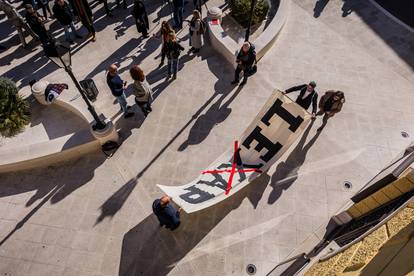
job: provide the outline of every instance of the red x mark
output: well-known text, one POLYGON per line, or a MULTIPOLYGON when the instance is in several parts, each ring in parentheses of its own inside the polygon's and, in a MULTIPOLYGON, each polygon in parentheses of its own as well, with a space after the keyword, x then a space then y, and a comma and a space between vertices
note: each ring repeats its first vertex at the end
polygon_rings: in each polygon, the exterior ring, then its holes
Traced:
POLYGON ((234 175, 237 172, 257 172, 261 173, 263 171, 256 169, 248 169, 236 170, 237 162, 238 145, 238 141, 234 141, 234 152, 233 157, 232 166, 231 170, 211 170, 203 171, 202 174, 208 174, 206 173, 214 174, 218 174, 222 173, 229 172, 230 174, 226 190, 225 191, 225 195, 227 195, 232 187, 232 183, 234 175))

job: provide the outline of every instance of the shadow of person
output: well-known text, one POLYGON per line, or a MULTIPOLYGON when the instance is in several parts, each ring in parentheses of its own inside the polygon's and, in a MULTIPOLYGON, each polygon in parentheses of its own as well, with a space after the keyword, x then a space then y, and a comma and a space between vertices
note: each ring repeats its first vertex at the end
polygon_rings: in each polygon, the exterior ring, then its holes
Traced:
POLYGON ((14 229, 9 232, 0 242, 0 246, 5 242, 18 230, 23 227, 38 210, 49 201, 52 204, 58 203, 77 189, 86 184, 94 177, 94 171, 107 159, 102 153, 97 152, 89 154, 77 159, 69 161, 58 166, 49 166, 47 169, 43 168, 38 168, 30 170, 17 172, 3 173, 0 177, 4 182, 0 191, 0 197, 5 197, 18 194, 26 193, 30 191, 36 191, 33 196, 29 198, 25 205, 27 207, 33 205, 36 201, 40 200, 38 204, 31 209, 16 225, 14 229))
POLYGON ((317 132, 313 138, 304 146, 307 137, 313 125, 315 120, 313 119, 303 134, 300 141, 290 154, 286 160, 277 165, 275 172, 272 176, 270 186, 272 186, 273 190, 270 194, 268 199, 268 203, 272 204, 282 195, 283 191, 288 189, 296 180, 298 175, 298 171, 304 162, 309 149, 313 146, 319 136, 321 132, 317 132))
MULTIPOLYGON (((229 198, 211 207, 198 212, 189 214, 181 213, 181 224, 179 228, 172 232, 164 228, 160 228, 159 223, 155 215, 151 214, 125 234, 123 240, 121 257, 118 276, 153 275, 167 275, 209 232, 233 210, 238 208, 246 197, 257 206, 257 202, 259 201, 262 195, 257 192, 265 190, 270 177, 265 174, 262 175, 240 191, 229 198)), ((195 258, 203 257, 204 253, 196 254, 195 258)))
POLYGON ((313 18, 318 18, 321 14, 326 6, 328 4, 329 0, 318 0, 317 2, 316 0, 315 6, 313 10, 314 12, 313 16, 315 17, 313 18))
POLYGON ((179 146, 178 151, 184 151, 189 145, 193 145, 201 143, 210 133, 214 126, 225 121, 232 111, 232 109, 228 107, 233 100, 235 99, 242 89, 240 85, 229 99, 222 105, 221 104, 222 102, 228 94, 222 94, 218 100, 213 104, 210 107, 205 113, 198 117, 192 128, 190 130, 188 138, 179 146))

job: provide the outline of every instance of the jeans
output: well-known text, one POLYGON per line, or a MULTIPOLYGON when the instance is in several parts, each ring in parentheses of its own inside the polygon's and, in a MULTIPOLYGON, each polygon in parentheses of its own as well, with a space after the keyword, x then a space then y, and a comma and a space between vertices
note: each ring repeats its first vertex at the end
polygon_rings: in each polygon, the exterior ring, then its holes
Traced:
POLYGON ((240 65, 237 65, 235 72, 235 76, 234 80, 237 81, 239 81, 239 76, 242 71, 243 71, 243 82, 246 82, 248 77, 248 70, 249 69, 245 68, 239 64, 240 65))
POLYGON ((124 114, 127 114, 128 112, 127 108, 127 104, 126 97, 124 93, 123 92, 121 96, 117 96, 116 98, 124 114))
POLYGON ((178 70, 178 59, 168 59, 168 75, 170 76, 172 74, 176 75, 178 70))
POLYGON ((175 7, 174 10, 174 22, 176 27, 182 28, 183 20, 183 12, 184 8, 182 7, 175 7))
POLYGON ((72 22, 68 25, 63 26, 65 34, 65 38, 67 41, 71 40, 71 33, 69 29, 71 29, 72 33, 75 33, 73 34, 78 35, 78 33, 75 27, 73 22, 72 22))

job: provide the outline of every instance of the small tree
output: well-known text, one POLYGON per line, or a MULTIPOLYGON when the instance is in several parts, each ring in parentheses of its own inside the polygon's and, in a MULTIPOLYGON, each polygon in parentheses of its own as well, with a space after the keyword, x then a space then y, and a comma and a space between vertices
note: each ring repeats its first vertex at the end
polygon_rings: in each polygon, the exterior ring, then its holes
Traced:
POLYGON ((0 135, 6 137, 10 137, 14 136, 23 130, 25 126, 30 122, 30 115, 29 106, 28 102, 24 99, 18 94, 18 90, 15 83, 8 78, 0 77, 0 135))
MULTIPOLYGON (((252 0, 231 0, 230 2, 231 14, 234 19, 242 26, 247 28, 249 23, 250 17, 251 4, 252 0)), ((257 0, 253 14, 252 25, 254 25, 261 22, 265 19, 269 9, 269 5, 268 0, 257 0)))

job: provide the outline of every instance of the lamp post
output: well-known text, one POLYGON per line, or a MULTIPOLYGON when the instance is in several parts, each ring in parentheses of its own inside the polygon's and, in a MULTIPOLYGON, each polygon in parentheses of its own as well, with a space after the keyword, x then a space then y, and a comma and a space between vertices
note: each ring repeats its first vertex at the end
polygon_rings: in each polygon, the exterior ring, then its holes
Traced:
POLYGON ((245 35, 245 41, 249 41, 250 32, 251 30, 251 26, 253 18, 254 11, 256 3, 256 0, 252 0, 251 3, 250 15, 249 22, 245 35))
POLYGON ((71 55, 70 46, 59 42, 51 41, 44 46, 44 52, 47 57, 60 68, 64 68, 72 80, 76 87, 80 93, 96 123, 92 127, 93 130, 100 130, 105 129, 106 125, 97 114, 93 106, 90 102, 86 95, 84 90, 79 83, 75 77, 72 71, 71 66, 71 55))

